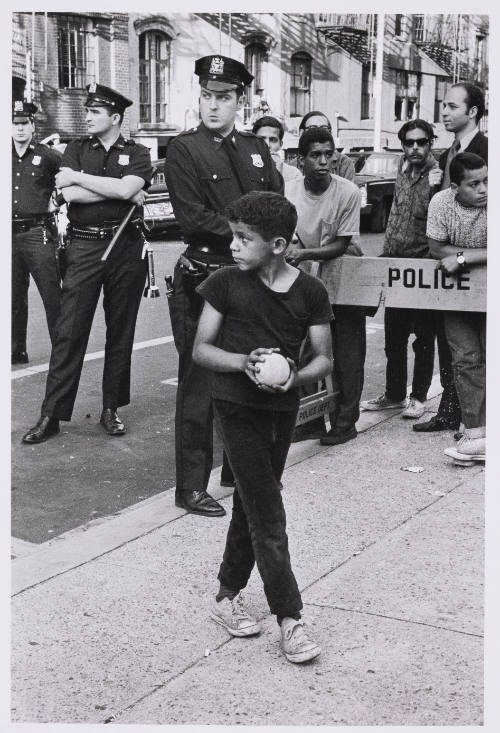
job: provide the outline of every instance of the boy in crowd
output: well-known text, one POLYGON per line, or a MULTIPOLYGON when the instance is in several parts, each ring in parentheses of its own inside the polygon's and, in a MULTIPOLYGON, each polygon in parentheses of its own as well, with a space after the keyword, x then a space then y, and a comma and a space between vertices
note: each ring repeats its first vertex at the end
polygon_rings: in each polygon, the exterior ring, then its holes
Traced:
POLYGON ((205 301, 194 344, 193 357, 196 363, 214 372, 213 393, 215 416, 236 481, 232 515, 218 577, 220 587, 210 616, 233 636, 252 636, 260 631, 259 622, 245 609, 240 591, 246 586, 255 562, 263 580, 265 593, 272 613, 276 615, 281 631, 281 647, 287 659, 295 663, 305 662, 319 655, 320 647, 305 634, 301 617, 302 601, 290 560, 284 507, 280 491, 280 481, 291 440, 299 404, 297 388, 303 383, 320 379, 330 371, 332 362, 329 323, 332 314, 327 293, 320 281, 285 263, 285 252, 294 232, 297 218, 295 207, 281 195, 269 192, 250 192, 229 205, 226 212, 233 236, 231 251, 237 266, 218 270, 196 289, 205 301), (265 387, 258 382, 259 365, 265 355, 278 351, 286 357, 290 366, 290 374, 283 386, 265 387), (312 358, 304 367, 297 369, 301 343, 307 334, 311 342, 312 358))
MULTIPOLYGON (((423 309, 385 307, 384 315, 385 351, 387 360, 385 392, 379 396, 360 403, 363 410, 403 409, 402 417, 417 419, 424 415, 426 396, 432 380, 434 362, 436 325, 436 311, 423 309), (411 391, 408 404, 406 399, 407 387, 407 362, 408 340, 412 332, 415 336, 412 346, 415 356, 411 391)), ((426 120, 416 119, 405 123, 398 132, 404 153, 396 180, 394 197, 385 234, 382 256, 402 258, 429 258, 429 250, 426 233, 426 225, 428 206, 434 191, 429 182, 429 172, 439 166, 431 151, 434 134, 432 126, 426 120)))
MULTIPOLYGON (((332 158, 332 165, 331 172, 350 181, 354 181, 355 175, 355 169, 354 164, 349 156, 336 150, 335 149, 332 158)), ((299 126, 299 138, 307 129, 327 129, 331 134, 332 130, 331 123, 324 113, 317 111, 310 111, 304 115, 299 126)))
POLYGON ((278 170, 281 174, 285 183, 296 178, 303 178, 299 169, 284 162, 280 155, 280 151, 283 145, 284 129, 283 125, 277 118, 270 116, 263 116, 253 124, 252 131, 256 136, 264 139, 269 148, 272 157, 278 170))
MULTIPOLYGON (((327 274, 333 260, 342 255, 362 256, 362 249, 351 240, 359 235, 360 205, 359 189, 355 184, 341 177, 331 173, 335 150, 334 142, 330 130, 319 127, 304 130, 299 140, 299 154, 305 178, 285 183, 285 195, 296 206, 298 214, 297 233, 301 246, 290 248, 287 254, 288 261, 309 271, 311 261, 321 262, 320 278, 327 274)), ((342 444, 358 436, 355 425, 359 417, 359 404, 363 387, 366 347, 365 308, 357 306, 333 305, 334 319, 331 324, 336 379, 340 394, 335 410, 330 416, 331 429, 325 434, 323 421, 312 421, 296 431, 305 437, 316 437, 319 429, 321 443, 327 445, 342 444)))
MULTIPOLYGON (((487 165, 483 158, 473 153, 460 153, 450 162, 450 188, 438 192, 431 201, 428 214, 427 233, 431 255, 440 260, 439 267, 451 276, 464 269, 487 263, 487 165)), ((464 460, 485 460, 486 415, 486 312, 448 311, 444 315, 444 329, 451 352, 455 384, 460 405, 464 427, 464 434, 455 447, 446 449, 445 454, 453 458, 464 460)))

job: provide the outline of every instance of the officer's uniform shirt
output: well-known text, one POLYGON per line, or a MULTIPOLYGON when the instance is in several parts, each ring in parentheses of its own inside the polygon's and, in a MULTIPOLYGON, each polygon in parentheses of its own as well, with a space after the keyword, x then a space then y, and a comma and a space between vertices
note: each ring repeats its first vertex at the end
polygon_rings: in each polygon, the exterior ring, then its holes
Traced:
POLYGON ((48 207, 50 198, 55 186, 55 176, 59 169, 61 161, 61 154, 42 144, 31 142, 21 157, 17 153, 14 143, 12 143, 12 214, 13 220, 48 214, 48 207))
POLYGON ((200 123, 198 127, 180 134, 168 145, 165 166, 165 176, 175 215, 184 235, 184 240, 193 248, 209 247, 218 260, 232 261, 229 248, 233 236, 223 212, 226 206, 249 190, 283 192, 283 180, 276 168, 265 141, 250 132, 234 130, 226 139, 200 123), (226 149, 226 145, 233 145, 229 154, 226 149), (237 165, 238 174, 234 173, 237 165))
MULTIPOLYGON (((152 175, 152 167, 149 149, 131 140, 125 140, 121 134, 107 151, 97 136, 86 136, 68 144, 62 158, 61 167, 66 167, 92 175, 106 177, 121 178, 127 175, 133 175, 141 177, 145 181, 144 190, 150 186, 152 175)), ((106 199, 92 204, 77 203, 71 202, 68 207, 68 217, 73 226, 101 226, 105 222, 115 222, 121 220, 129 210, 131 205, 130 200, 106 199)), ((138 209, 138 214, 142 215, 142 209, 138 209)))

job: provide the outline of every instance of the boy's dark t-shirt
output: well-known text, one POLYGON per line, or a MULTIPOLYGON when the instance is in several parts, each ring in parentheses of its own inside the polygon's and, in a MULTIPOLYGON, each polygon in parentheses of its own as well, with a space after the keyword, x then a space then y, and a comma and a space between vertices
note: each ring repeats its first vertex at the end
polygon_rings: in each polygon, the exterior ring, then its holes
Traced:
MULTIPOLYGON (((301 271, 287 292, 276 292, 267 287, 254 271, 241 271, 236 265, 217 270, 197 288, 197 292, 220 313, 225 317, 217 342, 218 347, 232 353, 248 354, 256 348, 270 348, 279 347, 281 355, 292 358, 298 365, 300 348, 309 326, 327 323, 333 318, 328 294, 323 284, 317 279, 301 271)), ((283 411, 297 409, 299 401, 298 391, 294 389, 287 392, 272 394, 259 389, 243 372, 214 372, 213 394, 215 398, 262 409, 283 411)))

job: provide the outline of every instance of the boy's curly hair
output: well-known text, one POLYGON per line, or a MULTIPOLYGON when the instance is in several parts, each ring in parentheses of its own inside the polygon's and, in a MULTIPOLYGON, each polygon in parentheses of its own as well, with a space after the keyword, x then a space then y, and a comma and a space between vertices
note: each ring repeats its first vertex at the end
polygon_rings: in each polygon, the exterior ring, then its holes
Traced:
POLYGON ((460 185, 461 181, 465 178, 466 171, 478 170, 487 166, 486 161, 479 155, 469 152, 464 152, 456 155, 451 162, 449 168, 450 182, 460 185))
POLYGON ((277 193, 253 191, 242 196, 227 206, 225 210, 225 214, 231 223, 241 222, 253 227, 264 239, 268 241, 277 236, 283 237, 288 244, 291 240, 297 224, 297 212, 295 206, 283 196, 277 193))

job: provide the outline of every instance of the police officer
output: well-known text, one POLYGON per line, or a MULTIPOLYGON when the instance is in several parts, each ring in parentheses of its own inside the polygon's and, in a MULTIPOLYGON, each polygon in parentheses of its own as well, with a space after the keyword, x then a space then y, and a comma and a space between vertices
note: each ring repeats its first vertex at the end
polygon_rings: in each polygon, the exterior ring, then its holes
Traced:
POLYGON ((110 436, 125 435, 126 429, 116 412, 117 408, 129 403, 131 356, 136 320, 147 271, 147 261, 143 256, 142 209, 145 188, 150 185, 152 170, 149 149, 122 137, 121 128, 124 110, 133 103, 114 90, 99 84, 88 85, 86 124, 90 135, 71 142, 66 148, 56 182, 68 206, 69 219, 66 274, 63 282, 61 310, 57 325, 57 335, 52 350, 44 400, 39 421, 23 438, 24 443, 39 443, 59 432, 59 420, 70 421, 76 396, 87 344, 95 311, 102 287, 104 294, 103 304, 106 323, 106 340, 102 388, 103 396, 102 426, 110 436), (105 261, 100 260, 121 221, 134 203, 138 206, 135 214, 105 261))
POLYGON ((28 315, 28 291, 31 274, 37 286, 44 305, 50 337, 53 344, 55 336, 55 326, 59 312, 61 294, 60 277, 56 256, 57 244, 57 232, 54 215, 49 213, 49 204, 55 185, 55 179, 62 155, 44 145, 32 141, 35 128, 34 118, 37 110, 36 105, 23 99, 25 81, 18 77, 13 77, 12 143, 12 305, 11 364, 28 363, 26 343, 28 315))
MULTIPOLYGON (((168 301, 175 344, 179 355, 179 367, 176 412, 176 491, 175 504, 193 513, 208 516, 223 516, 226 510, 206 492, 213 456, 213 418, 211 400, 211 373, 192 362, 192 347, 203 300, 195 293, 195 289, 213 270, 233 264, 230 248, 232 236, 224 211, 226 205, 250 190, 283 192, 283 181, 275 166, 265 141, 250 132, 236 131, 235 126, 236 115, 243 107, 245 86, 251 83, 253 77, 239 61, 219 55, 213 55, 197 59, 194 70, 200 81, 200 124, 195 128, 180 134, 168 145, 165 166, 165 175, 175 215, 188 246, 175 267, 172 294, 168 301)), ((227 478, 222 484, 229 484, 232 478, 229 467, 222 465, 227 478)))

